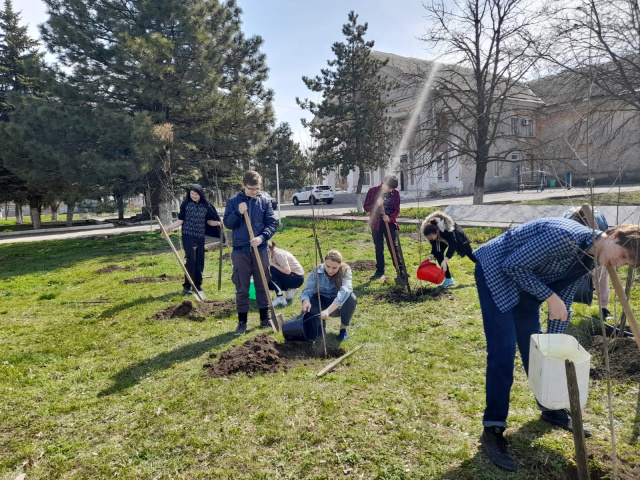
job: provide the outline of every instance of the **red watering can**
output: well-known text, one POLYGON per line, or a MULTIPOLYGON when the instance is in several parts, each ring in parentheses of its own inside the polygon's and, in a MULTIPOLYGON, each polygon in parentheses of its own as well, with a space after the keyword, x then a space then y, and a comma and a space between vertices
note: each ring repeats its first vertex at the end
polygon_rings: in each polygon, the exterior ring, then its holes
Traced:
POLYGON ((425 259, 420 265, 417 270, 417 278, 421 280, 429 281, 435 284, 441 284, 444 280, 445 276, 445 272, 441 269, 435 264, 428 259, 425 259))

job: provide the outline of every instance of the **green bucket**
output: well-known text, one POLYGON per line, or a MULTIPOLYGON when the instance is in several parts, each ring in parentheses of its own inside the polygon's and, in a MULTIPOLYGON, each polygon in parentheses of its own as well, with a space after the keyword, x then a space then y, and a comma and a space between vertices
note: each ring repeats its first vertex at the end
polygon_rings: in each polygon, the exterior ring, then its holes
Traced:
POLYGON ((550 179, 549 184, 550 187, 556 187, 556 180, 554 179, 550 179))
POLYGON ((250 285, 249 292, 249 298, 253 300, 256 300, 256 291, 255 286, 253 280, 250 285))

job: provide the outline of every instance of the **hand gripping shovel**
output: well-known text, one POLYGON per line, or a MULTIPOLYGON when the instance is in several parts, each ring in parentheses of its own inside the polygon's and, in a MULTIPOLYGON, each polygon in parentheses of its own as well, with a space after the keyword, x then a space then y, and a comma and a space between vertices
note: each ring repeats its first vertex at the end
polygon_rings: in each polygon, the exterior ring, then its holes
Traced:
MULTIPOLYGON (((271 316, 269 320, 273 330, 276 334, 281 329, 281 325, 283 322, 283 318, 282 314, 276 315, 269 290, 263 266, 259 254, 258 247, 252 246, 259 269, 264 290, 268 300, 271 316)), ((244 214, 245 221, 249 232, 250 240, 254 240, 254 236, 251 221, 247 211, 245 211, 244 214)))
POLYGON ((165 229, 158 216, 155 216, 156 219, 160 227, 164 237, 168 242, 175 256, 192 288, 192 292, 194 296, 197 301, 202 301, 206 299, 203 292, 197 290, 197 289, 183 262, 173 244, 169 238, 165 229))
MULTIPOLYGON (((411 293, 409 284, 407 278, 408 276, 401 269, 399 265, 394 242, 390 230, 389 225, 387 221, 383 219, 385 224, 389 242, 389 246, 391 251, 395 269, 396 269, 397 275, 395 282, 397 286, 403 288, 407 288, 408 292, 411 293)), ((383 216, 386 216, 386 214, 383 203, 381 206, 383 216)), ((398 245, 399 243, 399 235, 398 237, 398 245)))

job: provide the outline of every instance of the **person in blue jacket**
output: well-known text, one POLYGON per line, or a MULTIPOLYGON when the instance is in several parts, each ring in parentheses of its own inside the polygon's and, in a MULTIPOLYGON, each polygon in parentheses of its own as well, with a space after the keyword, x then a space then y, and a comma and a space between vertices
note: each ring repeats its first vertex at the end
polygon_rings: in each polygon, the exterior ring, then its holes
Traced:
MULTIPOLYGON (((193 184, 189 189, 185 199, 181 205, 177 220, 165 228, 168 232, 182 225, 182 241, 185 252, 185 266, 198 291, 203 291, 202 287, 205 258, 205 235, 215 236, 220 234, 222 223, 214 206, 208 202, 202 187, 198 184, 193 184)), ((190 293, 192 287, 185 275, 182 293, 186 295, 190 293)))
MULTIPOLYGON (((637 265, 640 252, 640 225, 624 225, 604 231, 594 231, 572 220, 563 218, 543 218, 523 224, 489 241, 474 252, 476 260, 475 276, 487 345, 486 402, 483 419, 484 429, 480 441, 489 458, 498 466, 506 470, 515 471, 519 464, 509 455, 503 433, 506 429, 516 350, 518 346, 525 371, 528 373, 530 338, 532 334, 540 333, 540 306, 545 301, 548 306, 548 333, 563 332, 570 315, 570 308, 579 282, 593 267, 596 255, 598 264, 612 266, 637 265)), ((542 407, 541 420, 572 432, 571 418, 566 410, 550 410, 542 407)), ((592 436, 585 428, 585 437, 592 436)))
POLYGON ((227 201, 223 219, 225 227, 232 230, 232 252, 231 256, 233 265, 232 280, 236 288, 236 305, 238 316, 238 324, 234 335, 241 335, 246 332, 249 308, 249 289, 253 275, 260 320, 260 327, 266 328, 270 326, 269 319, 268 286, 263 284, 256 258, 253 251, 253 246, 257 247, 267 282, 270 280, 268 250, 267 241, 276 233, 277 223, 270 201, 260 195, 262 178, 259 173, 252 170, 244 172, 242 183, 242 190, 227 201), (251 221, 254 239, 251 240, 244 215, 247 211, 251 221))

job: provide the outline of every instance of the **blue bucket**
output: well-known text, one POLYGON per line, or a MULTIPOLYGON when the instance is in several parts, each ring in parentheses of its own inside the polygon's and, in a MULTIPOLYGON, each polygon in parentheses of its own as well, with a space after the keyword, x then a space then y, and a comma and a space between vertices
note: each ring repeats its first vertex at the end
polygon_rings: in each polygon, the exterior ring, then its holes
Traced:
POLYGON ((313 315, 309 312, 304 312, 288 321, 283 323, 282 328, 282 333, 286 341, 307 341, 311 342, 315 341, 318 335, 318 324, 319 316, 313 315))

